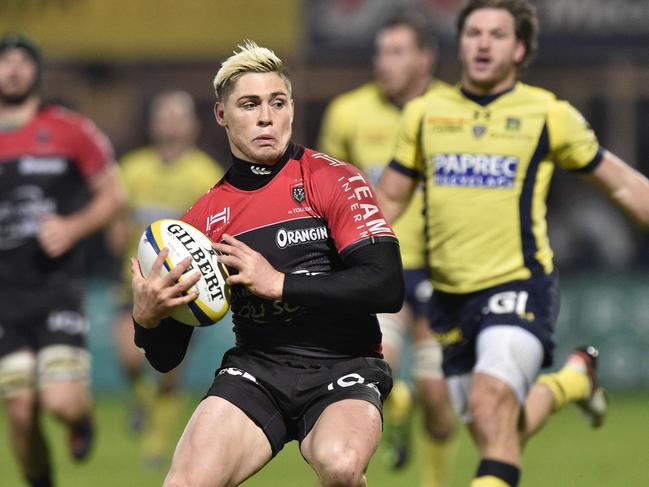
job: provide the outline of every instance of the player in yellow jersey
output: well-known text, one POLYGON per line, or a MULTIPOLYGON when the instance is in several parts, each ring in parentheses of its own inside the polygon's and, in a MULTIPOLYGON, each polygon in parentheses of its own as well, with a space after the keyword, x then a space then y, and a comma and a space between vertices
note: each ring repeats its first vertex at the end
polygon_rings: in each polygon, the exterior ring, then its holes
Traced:
POLYGON ((391 221, 403 211, 421 176, 425 183, 427 259, 435 292, 431 304, 431 322, 444 347, 444 366, 454 407, 468 425, 482 458, 471 487, 504 487, 518 485, 523 445, 544 423, 552 412, 574 401, 597 427, 601 425, 607 410, 606 396, 596 380, 597 349, 588 346, 575 351, 558 373, 536 377, 541 367, 552 364, 553 329, 558 309, 558 286, 547 235, 546 196, 555 164, 580 175, 604 190, 611 199, 644 225, 649 225, 649 180, 600 145, 582 116, 567 102, 558 100, 552 93, 516 81, 537 48, 538 23, 535 9, 528 0, 470 0, 460 12, 457 25, 462 76, 458 87, 416 99, 405 108, 396 154, 378 185, 378 192, 386 217, 391 221))
POLYGON ((169 436, 175 421, 179 405, 176 395, 176 371, 162 375, 157 385, 147 382, 143 369, 144 356, 133 344, 133 325, 131 315, 130 267, 128 257, 136 254, 139 238, 148 224, 159 218, 179 218, 193 203, 222 177, 223 172, 219 165, 207 154, 195 147, 199 126, 192 97, 186 92, 175 91, 158 94, 152 102, 149 128, 152 145, 134 150, 123 157, 120 164, 128 196, 127 211, 111 233, 125 256, 123 294, 123 310, 118 321, 116 333, 120 361, 134 396, 131 421, 135 431, 143 430, 143 456, 146 463, 155 466, 161 465, 168 445, 173 441, 169 436))
MULTIPOLYGON (((443 82, 435 79, 433 73, 436 57, 436 41, 429 31, 426 18, 415 13, 410 12, 390 17, 376 33, 374 62, 375 80, 335 98, 325 112, 319 142, 319 150, 361 167, 375 185, 390 160, 396 144, 399 119, 403 107, 407 102, 424 93, 433 93, 448 86, 443 82)), ((383 339, 383 354, 397 376, 406 333, 412 333, 414 339, 412 371, 426 415, 427 447, 423 480, 425 486, 441 486, 449 484, 449 449, 455 423, 441 367, 441 348, 432 336, 427 319, 427 307, 432 291, 425 264, 423 204, 423 192, 418 190, 403 217, 394 227, 400 242, 406 288, 406 299, 400 313, 379 315, 383 339)), ((386 404, 386 442, 390 452, 388 461, 395 468, 403 467, 408 459, 410 419, 414 402, 409 388, 403 380, 397 380, 386 404)))

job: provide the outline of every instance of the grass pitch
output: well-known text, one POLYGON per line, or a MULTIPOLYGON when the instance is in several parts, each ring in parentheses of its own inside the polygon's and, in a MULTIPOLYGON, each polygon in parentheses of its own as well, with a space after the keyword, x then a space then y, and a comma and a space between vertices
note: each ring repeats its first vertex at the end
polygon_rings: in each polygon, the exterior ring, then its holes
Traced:
MULTIPOLYGON (((575 407, 570 406, 554 416, 541 433, 531 441, 525 453, 521 487, 646 487, 649 483, 649 469, 647 465, 647 439, 649 435, 649 392, 636 393, 619 393, 612 396, 610 416, 602 430, 593 431, 583 421, 575 407)), ((125 396, 102 396, 98 398, 97 410, 98 424, 98 440, 92 456, 87 464, 75 465, 68 456, 65 434, 59 426, 50 420, 46 421, 46 430, 49 437, 56 470, 57 485, 67 487, 138 487, 161 486, 168 463, 161 472, 147 468, 139 461, 139 438, 128 431, 125 408, 125 396)), ((296 443, 285 446, 283 451, 260 472, 245 483, 245 487, 290 487, 313 486, 315 482, 314 474, 299 454, 296 443)), ((369 487, 419 487, 419 465, 424 461, 418 448, 419 436, 415 435, 414 457, 407 467, 396 473, 388 470, 381 461, 384 451, 380 447, 368 471, 369 487)), ((453 486, 468 487, 479 458, 466 433, 460 433, 458 454, 455 465, 453 486)), ((0 487, 18 487, 23 485, 9 448, 6 421, 1 421, 0 427, 0 487)), ((183 412, 178 418, 177 433, 178 437, 199 397, 187 395, 183 412)), ((170 455, 175 445, 168 445, 170 455)))

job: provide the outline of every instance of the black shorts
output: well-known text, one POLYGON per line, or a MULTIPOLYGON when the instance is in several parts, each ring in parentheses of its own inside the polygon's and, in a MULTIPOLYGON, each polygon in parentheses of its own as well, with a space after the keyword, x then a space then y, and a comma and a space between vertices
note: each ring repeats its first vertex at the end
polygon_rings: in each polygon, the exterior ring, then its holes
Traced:
POLYGON ((557 274, 535 277, 528 280, 513 281, 484 290, 467 294, 451 294, 438 291, 434 291, 430 305, 430 317, 432 330, 443 347, 443 369, 446 376, 462 374, 472 370, 476 361, 475 349, 477 336, 485 328, 495 325, 507 325, 518 326, 527 330, 539 339, 544 349, 543 367, 552 365, 555 344, 553 339, 554 329, 558 316, 560 300, 557 274))
POLYGON ((70 285, 63 288, 40 290, 32 290, 19 292, 14 289, 1 289, 4 303, 0 307, 0 357, 24 348, 36 351, 50 345, 69 345, 77 347, 85 347, 87 334, 89 329, 88 323, 83 314, 83 293, 80 285, 70 285))
POLYGON ((371 403, 382 413, 382 404, 393 386, 389 365, 382 358, 364 357, 347 359, 316 358, 287 354, 273 354, 234 347, 226 353, 207 396, 216 396, 224 398, 239 408, 263 430, 271 445, 273 456, 277 454, 287 442, 294 439, 300 442, 306 437, 320 415, 328 405, 346 399, 360 399, 371 403))
POLYGON ((406 269, 404 272, 405 290, 404 303, 409 305, 414 316, 427 316, 430 301, 433 289, 429 279, 429 274, 427 269, 406 269))

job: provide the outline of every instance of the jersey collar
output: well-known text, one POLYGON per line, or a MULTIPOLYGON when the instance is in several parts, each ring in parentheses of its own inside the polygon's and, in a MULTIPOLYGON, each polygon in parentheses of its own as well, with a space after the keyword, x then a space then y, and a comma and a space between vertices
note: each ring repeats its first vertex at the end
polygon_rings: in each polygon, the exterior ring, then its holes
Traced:
POLYGON ((304 148, 290 141, 285 152, 277 163, 271 166, 252 163, 239 158, 231 154, 233 163, 230 169, 225 176, 225 180, 233 186, 243 190, 255 190, 264 186, 275 177, 287 163, 291 159, 299 159, 304 151, 304 148))
POLYGON ((501 97, 501 96, 514 90, 517 84, 515 84, 505 90, 498 93, 486 95, 478 95, 467 91, 464 87, 460 87, 460 90, 463 95, 470 100, 484 107, 501 97))

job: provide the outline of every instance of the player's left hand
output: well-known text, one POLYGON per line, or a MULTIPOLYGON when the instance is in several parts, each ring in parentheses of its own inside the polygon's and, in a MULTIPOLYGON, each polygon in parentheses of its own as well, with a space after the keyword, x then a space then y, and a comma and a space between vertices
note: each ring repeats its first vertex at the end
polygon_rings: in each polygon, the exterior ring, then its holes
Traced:
POLYGON ((43 216, 40 222, 40 229, 38 235, 38 240, 41 246, 47 255, 52 258, 60 257, 72 248, 78 240, 80 235, 75 221, 70 218, 52 214, 43 216))
POLYGON ((218 259, 227 266, 238 270, 237 274, 229 276, 226 282, 230 285, 241 284, 253 294, 261 298, 274 300, 282 298, 284 279, 284 274, 276 270, 261 253, 254 250, 239 240, 232 236, 224 234, 220 243, 213 243, 213 247, 222 254, 218 259))

